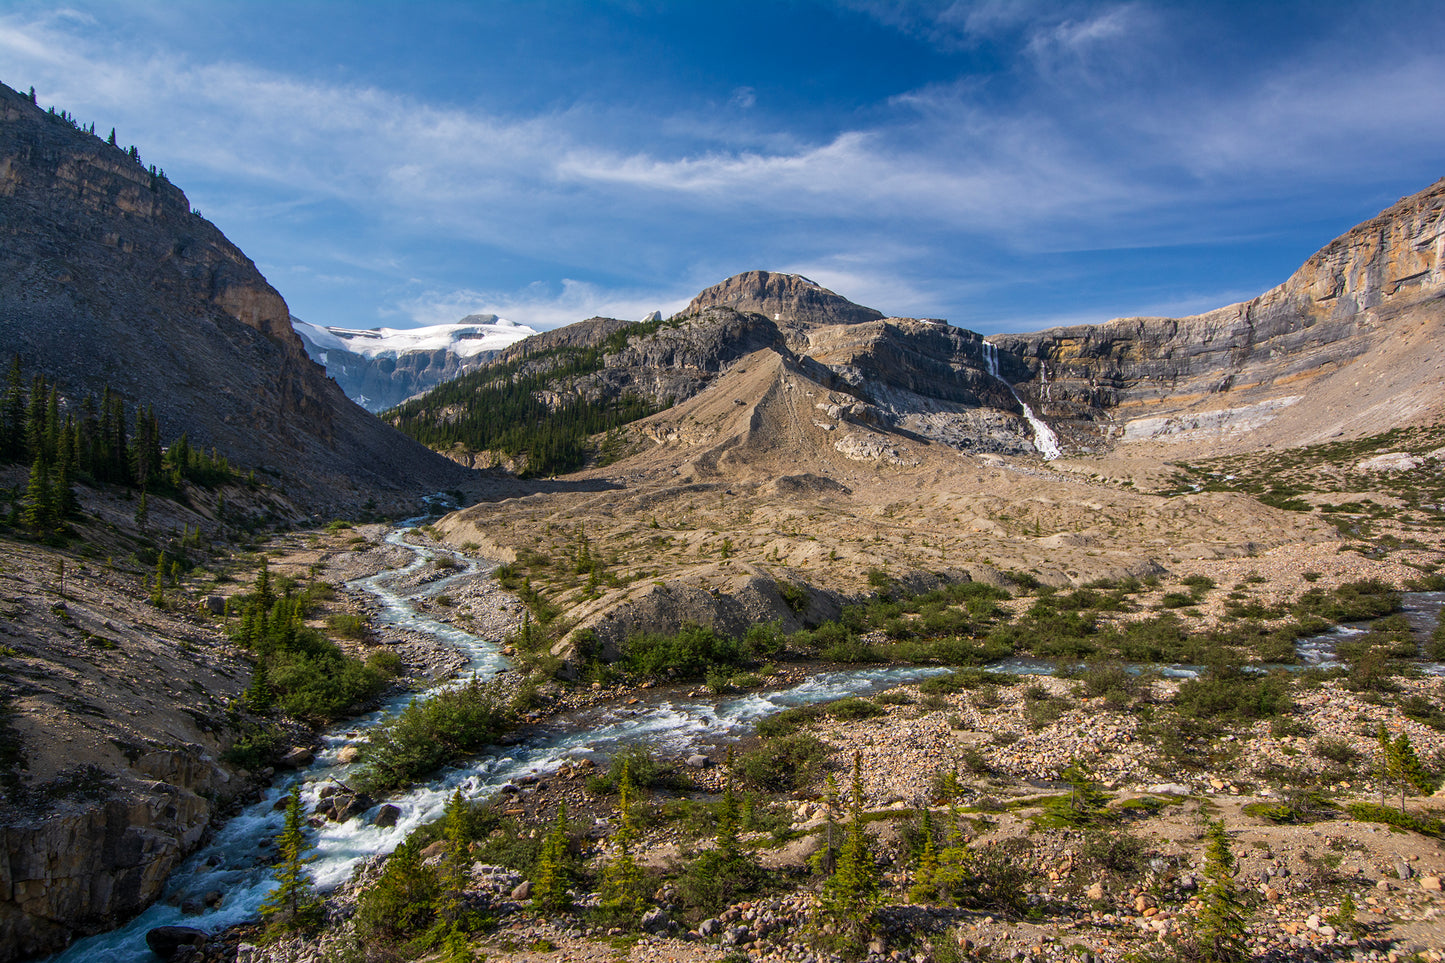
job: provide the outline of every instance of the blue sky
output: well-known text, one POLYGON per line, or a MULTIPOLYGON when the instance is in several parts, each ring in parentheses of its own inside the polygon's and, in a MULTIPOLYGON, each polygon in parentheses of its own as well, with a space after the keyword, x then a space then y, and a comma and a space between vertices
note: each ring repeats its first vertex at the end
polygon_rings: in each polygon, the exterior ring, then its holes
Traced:
POLYGON ((1437 2, 1179 3, 660 0, 481 2, 21 2, 0 0, 0 79, 133 144, 253 259, 303 320, 350 327, 410 327, 487 311, 544 328, 599 314, 630 318, 679 308, 701 288, 749 268, 799 272, 886 314, 937 317, 987 333, 1140 314, 1182 315, 1249 298, 1284 280, 1311 252, 1360 221, 1445 175, 1445 6, 1437 2))

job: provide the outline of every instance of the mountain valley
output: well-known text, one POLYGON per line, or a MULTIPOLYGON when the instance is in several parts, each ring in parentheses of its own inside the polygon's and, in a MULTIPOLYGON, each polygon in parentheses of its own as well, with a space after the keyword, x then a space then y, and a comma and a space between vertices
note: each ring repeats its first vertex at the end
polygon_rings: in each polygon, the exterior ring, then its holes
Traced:
POLYGON ((542 333, 489 316, 407 333, 309 326, 158 169, 0 86, 0 346, 17 358, 0 421, 0 962, 71 949, 62 959, 146 959, 148 939, 173 960, 618 959, 874 960, 1210 958, 1200 942, 1210 912, 1237 903, 1248 958, 1436 960, 1445 949, 1441 784, 1445 774, 1445 179, 1344 234, 1259 298, 1187 318, 1141 318, 986 337, 937 319, 893 318, 794 274, 749 270, 705 290, 672 319, 590 319, 542 333), (320 906, 258 915, 291 817, 328 875, 320 906), (1241 870, 1220 870, 1219 833, 1241 870), (373 416, 347 395, 390 407, 373 416))

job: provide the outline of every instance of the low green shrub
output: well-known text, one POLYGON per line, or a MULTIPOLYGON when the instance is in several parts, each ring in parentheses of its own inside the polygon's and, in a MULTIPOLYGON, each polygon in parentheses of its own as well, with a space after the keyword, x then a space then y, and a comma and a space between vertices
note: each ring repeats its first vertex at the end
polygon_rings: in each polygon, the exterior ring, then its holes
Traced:
POLYGON ((803 705, 789 708, 759 720, 755 727, 756 733, 767 740, 787 735, 808 724, 824 717, 826 709, 824 705, 803 705))
POLYGON ((514 712, 499 688, 493 683, 484 683, 475 678, 460 686, 443 689, 426 699, 415 699, 391 721, 373 731, 364 752, 364 767, 354 781, 365 791, 386 791, 405 787, 450 761, 465 758, 498 738, 514 725, 514 712))
POLYGON ((747 783, 763 791, 791 792, 806 788, 821 771, 829 748, 814 736, 803 733, 794 733, 771 739, 760 746, 742 754, 735 761, 736 772, 747 783))
POLYGON ((619 664, 622 668, 639 676, 652 678, 670 675, 680 678, 702 678, 709 668, 716 666, 738 666, 745 656, 739 640, 720 635, 710 627, 689 624, 673 635, 653 634, 638 634, 626 639, 619 664))
POLYGON ((858 697, 849 697, 832 703, 827 706, 828 715, 836 719, 846 721, 855 721, 879 717, 887 715, 887 710, 881 707, 874 702, 858 697))
POLYGON ((1358 821, 1385 824, 1436 838, 1445 838, 1445 825, 1439 818, 1400 811, 1392 807, 1368 802, 1348 803, 1345 808, 1350 817, 1358 821))
POLYGON ((1293 703, 1286 680, 1277 675, 1264 675, 1249 673, 1234 667, 1218 667, 1205 676, 1182 683, 1172 702, 1182 717, 1195 719, 1229 717, 1244 720, 1271 718, 1292 711, 1293 703))
POLYGON ((638 744, 625 747, 613 755, 605 772, 594 775, 587 782, 587 790, 594 794, 612 794, 617 792, 625 768, 634 789, 660 788, 671 784, 676 776, 672 767, 660 761, 650 747, 638 744))

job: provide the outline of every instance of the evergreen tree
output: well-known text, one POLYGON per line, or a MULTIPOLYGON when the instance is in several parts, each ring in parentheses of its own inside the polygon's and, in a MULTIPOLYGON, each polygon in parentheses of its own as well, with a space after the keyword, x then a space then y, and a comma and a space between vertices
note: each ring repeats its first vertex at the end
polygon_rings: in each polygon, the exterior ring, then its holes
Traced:
POLYGON ((258 656, 253 669, 253 676, 250 684, 244 694, 245 703, 252 711, 265 713, 270 710, 274 704, 271 688, 269 683, 266 659, 258 656))
POLYGON ((1435 790, 1436 782, 1425 769, 1419 758, 1407 733, 1402 731, 1389 746, 1389 763, 1391 775, 1400 793, 1400 811, 1405 813, 1405 799, 1407 795, 1431 793, 1435 790))
POLYGON ((629 764, 625 760, 619 778, 619 792, 617 829, 612 838, 616 853, 604 869, 602 877, 602 907, 620 921, 624 920, 631 925, 637 925, 647 904, 645 875, 632 854, 631 849, 635 834, 630 811, 632 787, 629 764))
POLYGON ((48 465, 49 460, 45 446, 46 432, 46 415, 49 392, 45 380, 40 375, 32 378, 25 421, 25 457, 33 460, 38 457, 45 457, 48 465))
POLYGON ((1339 931, 1358 939, 1364 932, 1364 927, 1356 918, 1358 910, 1352 894, 1346 891, 1336 912, 1327 917, 1327 921, 1339 931))
POLYGON ((110 132, 107 142, 110 147, 118 147, 115 128, 113 127, 110 132))
POLYGON ((837 927, 839 935, 853 945, 861 944, 870 931, 878 901, 881 878, 868 840, 863 817, 863 789, 861 773, 862 751, 856 751, 854 757, 852 788, 849 805, 850 820, 837 860, 836 870, 824 886, 821 903, 825 916, 837 927))
POLYGON ((57 516, 61 519, 73 516, 78 510, 79 504, 73 488, 75 468, 75 426, 72 419, 67 418, 66 425, 62 430, 57 451, 54 492, 57 516))
POLYGON ((441 893, 437 901, 437 918, 440 925, 456 930, 462 929, 465 912, 465 896, 469 882, 470 852, 469 811, 458 787, 448 801, 443 815, 443 837, 446 844, 441 893))
POLYGON ((142 488, 134 515, 134 520, 138 528, 144 531, 147 527, 149 516, 148 496, 146 490, 142 488))
POLYGON ((567 892, 567 832, 566 807, 565 802, 560 805, 554 825, 543 841, 537 864, 532 897, 534 906, 546 912, 560 912, 570 907, 570 898, 567 892))
POLYGON ((1245 929, 1246 911, 1235 882, 1236 862, 1230 850, 1227 836, 1222 821, 1211 821, 1206 828, 1207 843, 1204 872, 1205 880, 1193 938, 1201 958, 1212 963, 1240 963, 1248 958, 1245 929))
POLYGON ((273 926, 286 930, 309 926, 318 920, 320 905, 315 896, 311 878, 305 867, 314 857, 308 856, 311 845, 302 831, 300 783, 293 785, 287 804, 283 830, 276 838, 281 859, 272 874, 278 885, 267 897, 260 907, 261 913, 273 926))
POLYGON ((166 559, 165 554, 161 553, 158 559, 156 571, 150 600, 151 604, 158 608, 165 608, 166 602, 164 591, 165 587, 166 559))
POLYGON ((1067 820, 1075 825, 1091 823, 1103 814, 1109 797, 1102 789, 1100 784, 1086 764, 1080 759, 1073 759, 1062 771, 1059 777, 1070 786, 1067 820))
POLYGON ((34 538, 50 538, 56 531, 58 520, 55 498, 50 478, 50 467, 38 453, 31 468, 26 490, 25 505, 22 520, 25 527, 34 538))
POLYGON ((269 569, 266 557, 262 555, 260 567, 255 584, 255 597, 262 607, 269 607, 275 598, 272 594, 269 569))
POLYGON ((25 394, 19 354, 13 355, 8 377, 2 412, 4 433, 0 440, 0 456, 11 461, 19 461, 25 459, 25 394))

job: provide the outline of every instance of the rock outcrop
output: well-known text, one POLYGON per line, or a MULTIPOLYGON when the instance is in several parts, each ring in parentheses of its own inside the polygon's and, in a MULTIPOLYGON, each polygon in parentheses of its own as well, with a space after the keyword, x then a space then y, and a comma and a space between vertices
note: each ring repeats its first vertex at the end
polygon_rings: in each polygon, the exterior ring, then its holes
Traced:
MULTIPOLYGON (((1252 300, 1187 318, 1123 318, 1092 326, 1079 325, 990 338, 1008 362, 1012 380, 1028 383, 1025 390, 1055 416, 1072 417, 1117 409, 1120 417, 1190 410, 1278 404, 1283 395, 1292 401, 1310 390, 1311 384, 1370 354, 1384 351, 1409 325, 1407 314, 1438 314, 1445 291, 1445 179, 1347 232, 1311 257, 1284 283, 1252 300)), ((1258 426, 1258 410, 1222 418, 1243 431, 1258 426)), ((1135 430, 1135 437, 1151 436, 1149 431, 1135 430)), ((1373 430, 1394 427, 1381 421, 1373 430)))
POLYGON ((154 405, 166 440, 187 432, 193 446, 216 448, 236 465, 256 468, 313 511, 346 509, 366 501, 412 505, 418 491, 463 486, 472 476, 384 425, 350 402, 307 356, 284 301, 240 250, 190 206, 184 192, 128 154, 0 84, 0 306, 0 345, 21 355, 27 371, 53 378, 71 404, 111 386, 133 404, 154 405))
POLYGON ((802 276, 762 271, 749 271, 734 276, 699 293, 680 315, 685 316, 699 313, 707 307, 726 306, 741 312, 754 312, 776 321, 788 320, 804 324, 848 324, 880 320, 885 316, 879 311, 858 305, 802 276))

